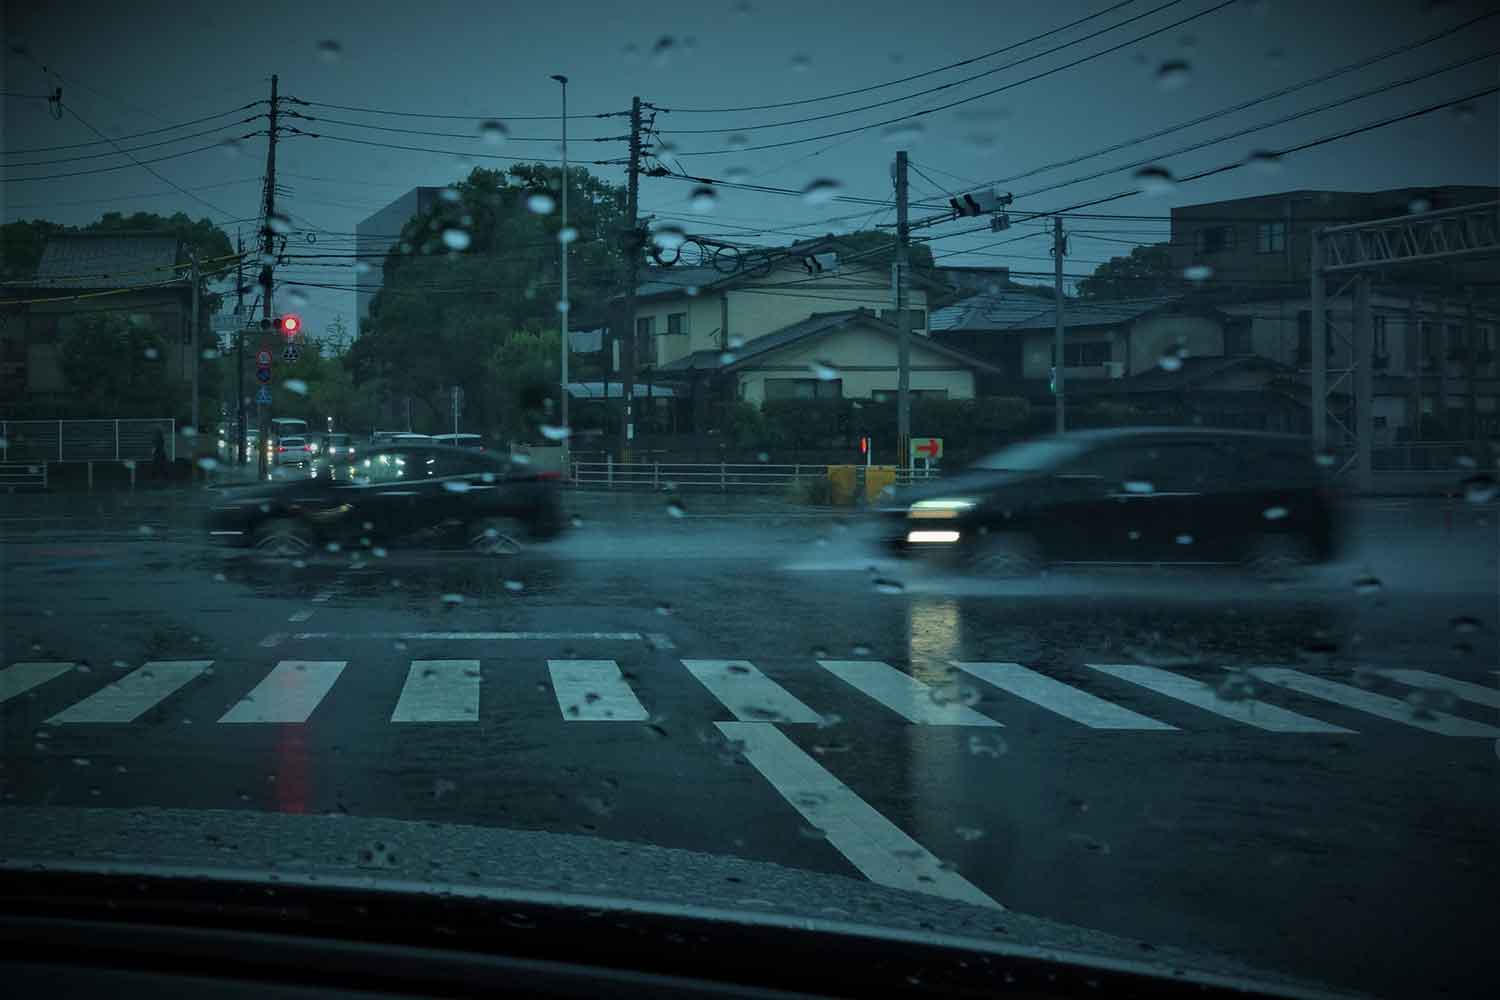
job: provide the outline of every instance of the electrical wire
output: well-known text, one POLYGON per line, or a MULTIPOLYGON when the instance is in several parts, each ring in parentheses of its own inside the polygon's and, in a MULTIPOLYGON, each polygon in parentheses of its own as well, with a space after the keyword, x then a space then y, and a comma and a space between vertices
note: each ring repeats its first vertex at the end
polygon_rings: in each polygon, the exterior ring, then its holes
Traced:
MULTIPOLYGON (((7 209, 11 211, 32 208, 48 208, 96 204, 108 204, 115 205, 135 199, 145 199, 177 195, 176 190, 163 191, 123 195, 106 198, 20 203, 7 203, 7 209)), ((250 182, 260 183, 263 178, 256 176, 208 185, 196 186, 190 189, 195 191, 212 190, 250 182)))
MULTIPOLYGON (((459 133, 440 131, 402 128, 301 114, 296 112, 285 112, 286 117, 331 124, 389 132, 461 139, 473 141, 487 141, 483 134, 469 133, 459 133)), ((501 142, 533 142, 560 143, 561 136, 545 137, 528 137, 505 135, 501 142)), ((627 141, 629 136, 592 137, 570 136, 569 141, 592 142, 627 141)))
MULTIPOLYGON (((141 166, 154 174, 146 165, 172 160, 210 150, 222 148, 222 143, 216 143, 145 160, 135 160, 131 163, 54 174, 23 177, 10 177, 0 178, 0 184, 6 184, 59 179, 71 177, 90 175, 141 166)), ((265 134, 262 130, 236 137, 242 140, 265 134)), ((180 192, 187 193, 185 189, 177 188, 180 192)), ((165 181, 176 188, 170 181, 165 181)))
MULTIPOLYGON (((464 151, 449 150, 393 144, 336 135, 321 132, 317 133, 306 132, 295 127, 288 127, 292 134, 317 139, 328 139, 334 141, 398 150, 431 153, 450 156, 461 159, 474 158, 536 163, 561 164, 561 159, 528 156, 520 156, 464 151)), ((570 159, 570 165, 616 165, 623 161, 615 160, 574 160, 570 159)))
POLYGON ((197 138, 217 132, 224 128, 230 128, 267 117, 262 114, 250 116, 239 121, 168 139, 160 140, 126 149, 118 148, 113 151, 88 154, 50 159, 0 164, 0 169, 8 169, 40 166, 123 155, 197 138))
MULTIPOLYGON (((293 98, 287 98, 297 104, 370 114, 433 119, 481 121, 562 121, 562 115, 504 115, 486 114, 476 115, 445 113, 425 113, 352 106, 293 98)), ((628 110, 600 113, 569 113, 568 119, 627 117, 632 113, 628 110)))
MULTIPOLYGON (((117 137, 114 141, 128 141, 192 126, 245 111, 260 104, 265 104, 269 101, 262 100, 249 103, 241 107, 172 125, 117 137)), ((0 151, 0 156, 14 156, 90 147, 107 144, 110 140, 94 140, 92 141, 45 147, 35 147, 24 149, 9 149, 0 151)))

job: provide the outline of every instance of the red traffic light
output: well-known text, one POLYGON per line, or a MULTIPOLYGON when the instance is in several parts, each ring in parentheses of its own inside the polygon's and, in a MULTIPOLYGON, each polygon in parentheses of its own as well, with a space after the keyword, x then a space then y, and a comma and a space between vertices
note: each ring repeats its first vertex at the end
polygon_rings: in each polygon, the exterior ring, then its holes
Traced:
POLYGON ((861 436, 859 440, 859 450, 861 455, 868 454, 869 450, 870 440, 868 436, 861 436))
POLYGON ((299 316, 292 314, 288 314, 278 318, 277 323, 278 330, 286 337, 293 337, 300 333, 302 324, 299 316))

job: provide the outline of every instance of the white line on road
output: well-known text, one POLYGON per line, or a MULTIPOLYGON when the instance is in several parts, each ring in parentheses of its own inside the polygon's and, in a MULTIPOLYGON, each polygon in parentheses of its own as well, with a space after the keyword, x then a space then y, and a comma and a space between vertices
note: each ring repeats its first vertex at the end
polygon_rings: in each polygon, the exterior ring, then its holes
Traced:
POLYGON ((287 638, 287 633, 272 633, 260 640, 259 645, 264 648, 274 648, 287 638))
POLYGON ((333 595, 331 591, 322 591, 313 596, 311 600, 315 603, 325 603, 329 601, 333 595))
POLYGON ((828 842, 866 877, 877 884, 993 908, 1004 907, 944 865, 800 749, 775 726, 767 723, 721 722, 716 725, 727 739, 741 743, 744 756, 786 801, 827 838, 828 842))
POLYGON ((313 616, 314 612, 309 609, 304 609, 293 612, 289 617, 287 621, 295 623, 305 622, 313 616))
POLYGON ((1094 729, 1121 730, 1171 731, 1177 728, 1132 711, 1013 662, 958 662, 957 666, 969 674, 1050 711, 1094 729))
POLYGON ((564 718, 569 721, 643 721, 649 718, 649 714, 633 693, 614 660, 591 660, 549 659, 548 664, 555 695, 564 718))
POLYGON ((322 701, 345 668, 347 661, 318 661, 284 660, 279 662, 267 676, 219 719, 219 723, 304 723, 322 701))
POLYGON ((932 688, 886 663, 878 661, 849 661, 817 660, 822 667, 863 693, 910 721, 918 724, 999 727, 999 723, 961 704, 935 699, 932 688))
POLYGON ((822 723, 819 715, 747 661, 741 660, 721 660, 683 659, 682 663, 700 683, 741 722, 822 723))
POLYGON ((1500 691, 1495 688, 1451 678, 1426 671, 1405 669, 1382 669, 1378 673, 1410 686, 1447 692, 1460 699, 1500 709, 1500 691))
POLYGON ((152 661, 113 682, 89 697, 51 717, 47 722, 59 724, 90 723, 125 723, 132 722, 212 666, 213 660, 193 661, 152 661))
POLYGON ((474 659, 445 659, 441 660, 414 660, 391 718, 391 722, 476 722, 478 718, 481 678, 479 661, 474 659))
POLYGON ((1271 732, 1324 733, 1351 733, 1351 730, 1285 710, 1254 699, 1230 700, 1220 697, 1216 688, 1197 680, 1157 668, 1133 664, 1106 665, 1089 663, 1088 668, 1135 684, 1226 718, 1271 732))
POLYGON ((645 636, 647 642, 653 649, 661 651, 673 650, 676 648, 675 643, 672 639, 664 634, 658 633, 646 633, 645 636))
POLYGON ((373 632, 304 632, 291 634, 290 638, 297 640, 316 640, 321 639, 354 640, 370 639, 496 641, 503 640, 531 641, 538 640, 642 640, 642 635, 637 632, 481 632, 373 632))
POLYGON ((1434 710, 1424 710, 1400 700, 1320 678, 1287 668, 1253 668, 1250 673, 1258 679, 1393 721, 1443 735, 1491 738, 1500 738, 1500 729, 1434 710))
POLYGON ((0 671, 0 704, 73 669, 74 664, 70 662, 20 662, 0 671))

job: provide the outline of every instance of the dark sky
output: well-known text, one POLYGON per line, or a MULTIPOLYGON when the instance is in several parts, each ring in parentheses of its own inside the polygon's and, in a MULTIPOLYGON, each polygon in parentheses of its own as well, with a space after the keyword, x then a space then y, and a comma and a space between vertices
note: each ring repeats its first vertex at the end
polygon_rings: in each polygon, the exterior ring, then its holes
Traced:
MULTIPOLYGON (((969 98, 1212 9, 1221 0, 1064 0, 1043 4, 981 2, 813 4, 800 0, 708 0, 698 3, 262 2, 246 5, 5 0, 4 84, 7 94, 42 95, 61 79, 67 106, 104 134, 123 137, 231 109, 268 94, 270 73, 279 73, 282 94, 327 103, 456 117, 448 120, 302 108, 364 126, 294 123, 333 134, 453 152, 410 152, 305 137, 281 143, 278 168, 292 220, 331 252, 351 248, 355 222, 414 185, 448 183, 468 172, 459 153, 556 157, 557 120, 561 100, 553 72, 570 76, 570 157, 576 162, 624 155, 624 144, 583 141, 624 133, 623 121, 582 116, 628 108, 632 94, 665 108, 733 108, 807 99, 867 87, 982 55, 1092 14, 1101 15, 1064 32, 952 70, 845 98, 757 111, 661 114, 656 121, 686 171, 800 190, 818 178, 834 179, 847 195, 889 200, 894 150, 910 150, 914 199, 1008 177, 1197 118, 1452 27, 1500 6, 1479 0, 1347 0, 1239 2, 1072 68, 923 117, 918 131, 880 127, 769 150, 726 151, 730 134, 670 134, 679 129, 737 129, 752 145, 812 138, 969 98), (766 125, 903 97, 1066 44, 1060 51, 967 83, 871 110, 783 128, 766 125), (513 138, 502 144, 373 130, 370 125, 470 135, 489 117, 505 122, 513 138), (1142 14, 1148 15, 1083 42, 1077 39, 1142 14)), ((1134 187, 1133 168, 1046 192, 1034 190, 1150 156, 1181 176, 1500 84, 1500 59, 1492 58, 1259 132, 1169 157, 1178 148, 1500 49, 1499 16, 1430 44, 1179 132, 1007 183, 1020 212, 1046 212, 1134 187)), ((1354 189, 1497 182, 1500 106, 1491 94, 1461 113, 1447 110, 1286 157, 1274 170, 1248 168, 1094 209, 1139 218, 1074 220, 1069 273, 1084 273, 1135 241, 1165 238, 1167 210, 1176 205, 1297 188, 1354 189)), ((187 211, 254 234, 265 139, 152 163, 152 168, 210 204, 183 195, 122 156, 15 166, 110 151, 108 144, 36 153, 35 148, 99 141, 79 120, 50 118, 45 101, 9 96, 3 101, 3 219, 39 217, 82 224, 109 210, 187 211), (124 169, 50 180, 11 179, 121 164, 124 169)), ((686 182, 648 178, 642 186, 642 210, 699 232, 763 243, 894 219, 889 208, 845 203, 808 204, 796 196, 726 190, 712 214, 692 215, 686 182)), ((1020 223, 1004 236, 946 235, 973 226, 962 221, 924 231, 946 263, 1051 270, 1041 223, 1020 223)), ((303 310, 314 332, 339 313, 352 319, 353 293, 312 288, 303 310)), ((353 283, 348 262, 335 267, 300 267, 277 276, 337 284, 353 283)), ((215 143, 227 130, 137 152, 145 160, 215 143)), ((121 143, 130 148, 233 122, 234 116, 121 143)), ((610 180, 624 177, 621 167, 592 168, 610 180)))

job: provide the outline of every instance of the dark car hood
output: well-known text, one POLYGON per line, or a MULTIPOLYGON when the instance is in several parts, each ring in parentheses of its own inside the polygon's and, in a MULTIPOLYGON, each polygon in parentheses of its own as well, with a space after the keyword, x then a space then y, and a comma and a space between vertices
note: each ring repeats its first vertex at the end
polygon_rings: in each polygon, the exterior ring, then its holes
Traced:
POLYGON ((894 490, 888 498, 881 501, 880 507, 905 507, 916 501, 925 499, 962 497, 973 494, 982 495, 1001 487, 1023 483, 1043 477, 1044 473, 975 469, 965 469, 953 475, 918 483, 894 490))
POLYGON ((1090 968, 1255 988, 1280 996, 1333 996, 1306 981, 1253 969, 1233 959, 1131 940, 1037 917, 876 885, 862 879, 804 871, 769 863, 587 836, 336 815, 311 815, 212 810, 0 807, 0 900, 13 880, 37 876, 152 879, 170 897, 170 884, 187 880, 224 892, 249 883, 285 893, 291 888, 356 890, 421 898, 462 897, 507 904, 567 907, 606 919, 624 914, 684 917, 724 924, 912 943, 938 944, 990 956, 1047 960, 1090 968))

